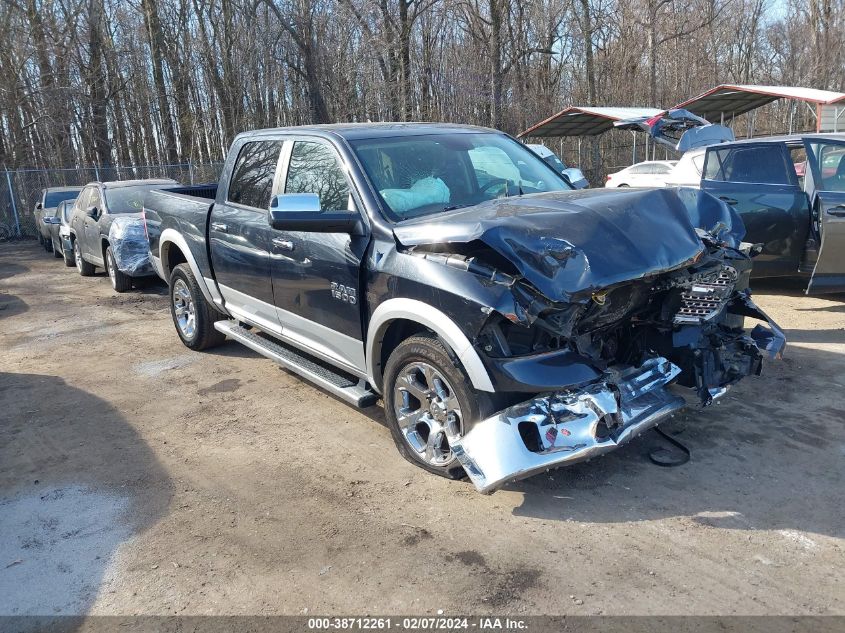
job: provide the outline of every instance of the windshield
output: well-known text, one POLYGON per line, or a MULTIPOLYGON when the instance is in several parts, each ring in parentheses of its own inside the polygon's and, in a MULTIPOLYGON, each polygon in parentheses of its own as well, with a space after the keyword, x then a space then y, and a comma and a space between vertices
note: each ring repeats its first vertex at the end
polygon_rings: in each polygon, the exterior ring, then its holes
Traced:
POLYGON ((71 190, 69 191, 61 191, 47 192, 45 196, 44 207, 47 208, 53 208, 57 207, 59 203, 65 200, 74 200, 78 195, 80 190, 71 190))
POLYGON ((544 161, 557 171, 562 172, 567 168, 562 162, 556 155, 552 154, 543 158, 544 161))
POLYGON ((472 205, 501 197, 572 189, 558 173, 522 144, 501 134, 489 133, 460 133, 356 140, 351 142, 366 172, 378 191, 391 220, 399 221, 472 205))
POLYGON ((165 184, 156 184, 154 185, 140 185, 111 188, 105 188, 105 198, 106 206, 109 214, 134 213, 141 213, 145 194, 149 191, 168 186, 165 184))

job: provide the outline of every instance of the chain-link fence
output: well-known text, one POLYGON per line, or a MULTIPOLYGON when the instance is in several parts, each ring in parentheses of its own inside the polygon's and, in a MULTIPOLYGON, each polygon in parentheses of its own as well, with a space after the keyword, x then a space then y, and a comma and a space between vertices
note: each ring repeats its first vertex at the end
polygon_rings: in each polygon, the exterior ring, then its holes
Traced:
POLYGON ((170 178, 185 184, 216 182, 223 166, 223 162, 199 164, 189 162, 180 164, 140 166, 82 167, 67 169, 29 169, 7 170, 0 172, 0 235, 12 238, 33 238, 38 235, 34 215, 35 205, 40 199, 42 189, 49 187, 70 186, 82 186, 90 182, 154 178, 170 178))

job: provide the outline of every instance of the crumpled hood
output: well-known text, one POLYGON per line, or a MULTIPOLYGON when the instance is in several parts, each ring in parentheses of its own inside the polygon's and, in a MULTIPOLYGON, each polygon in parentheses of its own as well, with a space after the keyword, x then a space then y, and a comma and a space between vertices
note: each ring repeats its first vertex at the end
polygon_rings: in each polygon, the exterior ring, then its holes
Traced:
POLYGON ((706 249, 696 229, 701 229, 736 248, 745 232, 742 221, 732 208, 710 195, 698 190, 682 189, 598 189, 549 193, 497 199, 474 206, 406 222, 393 227, 397 240, 406 247, 481 241, 511 262, 523 277, 549 299, 566 302, 572 295, 604 288, 618 283, 689 266, 706 249))

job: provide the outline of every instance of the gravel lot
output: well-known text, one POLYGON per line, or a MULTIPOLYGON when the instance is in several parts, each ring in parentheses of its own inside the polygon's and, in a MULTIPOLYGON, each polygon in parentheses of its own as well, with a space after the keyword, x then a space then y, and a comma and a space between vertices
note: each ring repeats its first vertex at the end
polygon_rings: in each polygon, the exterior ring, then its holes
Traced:
POLYGON ((233 342, 205 354, 184 349, 172 328, 164 286, 154 282, 124 295, 115 295, 104 275, 85 279, 35 245, 2 244, 0 252, 0 614, 330 614, 450 613, 579 614, 845 614, 845 484, 845 297, 806 298, 794 283, 758 287, 757 300, 786 330, 790 344, 784 362, 767 362, 763 377, 745 380, 713 409, 680 415, 664 426, 690 447, 693 460, 679 468, 661 468, 649 462, 647 452, 664 441, 651 432, 606 458, 517 483, 489 497, 478 495, 468 482, 450 482, 425 474, 397 456, 379 407, 358 411, 233 342))

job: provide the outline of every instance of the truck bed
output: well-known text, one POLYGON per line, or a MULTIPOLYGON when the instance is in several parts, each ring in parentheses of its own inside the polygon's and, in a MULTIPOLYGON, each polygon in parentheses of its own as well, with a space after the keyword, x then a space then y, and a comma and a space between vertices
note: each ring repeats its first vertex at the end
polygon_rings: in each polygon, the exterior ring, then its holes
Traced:
POLYGON ((144 201, 144 212, 151 254, 155 258, 161 258, 159 244, 161 236, 166 230, 174 230, 184 239, 203 275, 210 275, 210 261, 206 246, 207 242, 208 220, 217 192, 217 183, 207 183, 198 185, 170 187, 149 192, 144 201))

